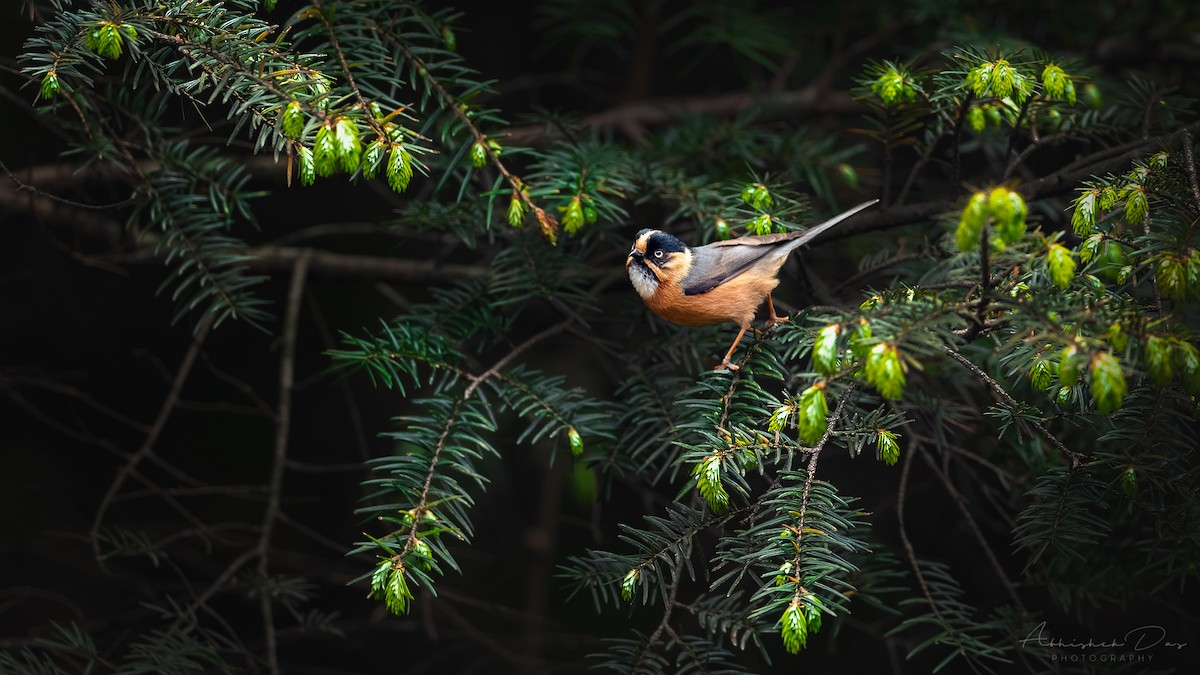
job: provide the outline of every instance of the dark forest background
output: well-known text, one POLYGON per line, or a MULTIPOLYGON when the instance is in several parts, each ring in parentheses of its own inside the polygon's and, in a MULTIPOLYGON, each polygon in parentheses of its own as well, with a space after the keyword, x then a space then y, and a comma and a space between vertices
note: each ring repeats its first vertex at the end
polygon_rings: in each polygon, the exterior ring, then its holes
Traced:
MULTIPOLYGON (((907 654, 942 629, 933 624, 890 633, 920 611, 899 601, 920 596, 904 552, 945 564, 968 601, 985 641, 1007 651, 1044 621, 1059 638, 1109 640, 1142 626, 1161 626, 1180 649, 1156 647, 1149 663, 953 658, 944 671, 1142 672, 1193 661, 1200 639, 1195 612, 1196 512, 1166 526, 1119 520, 1123 459, 1095 465, 1104 536, 1054 572, 1095 590, 1065 591, 1031 575, 1011 532, 1042 471, 1071 464, 1053 449, 1035 463, 1014 446, 1041 443, 1004 426, 988 387, 935 351, 914 349, 905 398, 962 413, 902 431, 902 458, 924 433, 927 457, 905 469, 906 525, 896 526, 901 468, 876 459, 873 439, 859 457, 833 446, 822 455, 819 478, 858 498, 876 549, 898 572, 878 579, 879 600, 827 619, 799 655, 788 654, 778 636, 778 613, 761 618, 744 652, 735 625, 713 632, 696 613, 665 618, 655 589, 646 602, 596 604, 565 568, 592 548, 633 554, 620 524, 639 526, 696 493, 691 463, 677 454, 618 465, 604 459, 638 443, 618 405, 639 405, 628 384, 635 375, 676 379, 675 395, 705 378, 735 330, 731 327, 680 330, 649 318, 624 276, 624 258, 636 230, 662 226, 693 242, 719 235, 680 185, 629 168, 596 225, 547 243, 530 215, 519 235, 503 221, 509 188, 488 208, 491 182, 464 169, 471 141, 430 129, 429 177, 417 172, 406 192, 344 173, 303 185, 270 146, 255 153, 249 127, 236 131, 222 100, 203 106, 167 95, 153 124, 236 161, 257 223, 236 230, 265 315, 259 325, 232 316, 212 328, 205 303, 182 309, 151 218, 131 214, 138 180, 91 153, 61 97, 51 112, 25 54, 39 24, 88 4, 6 2, 0 21, 0 650, 0 671, 80 672, 93 644, 96 672, 470 673, 579 672, 600 663, 621 671, 615 639, 642 640, 664 624, 723 643, 731 655, 708 662, 712 672, 930 672, 956 648, 952 642, 907 654), (503 329, 471 346, 463 369, 477 373, 515 360, 583 391, 606 421, 579 425, 586 453, 576 460, 565 429, 519 442, 521 408, 494 394, 497 455, 476 460, 487 489, 470 488, 471 543, 448 542, 460 572, 443 562, 434 588, 413 581, 411 607, 398 617, 369 593, 374 556, 359 544, 384 532, 362 508, 375 493, 370 459, 404 453, 403 416, 418 415, 436 377, 424 370, 392 389, 330 354, 398 317, 439 311, 442 293, 496 275, 514 249, 566 256, 573 294, 495 306, 503 329), (1093 551, 1154 543, 1181 553, 1152 580, 1120 576, 1144 563, 1113 562, 1093 551), (1015 591, 1032 611, 1005 624, 990 613, 1015 591), (932 454, 938 434, 950 436, 961 453, 932 454), (982 524, 976 532, 961 513, 964 503, 982 524), (644 365, 671 350, 670 367, 644 365), (1013 584, 996 584, 997 565, 1013 584)), ((940 261, 906 272, 871 274, 866 258, 931 251, 955 226, 968 195, 1001 183, 995 160, 1008 138, 943 137, 904 205, 903 178, 920 161, 930 117, 912 117, 911 143, 881 143, 866 82, 888 61, 937 70, 956 47, 1055 55, 1077 79, 1081 111, 1089 94, 1115 105, 1132 79, 1147 85, 1174 116, 1136 130, 1114 115, 1103 133, 1039 150, 1002 184, 1042 186, 1026 196, 1032 220, 1077 248, 1070 210, 1089 168, 1070 164, 1108 147, 1096 176, 1119 174, 1169 144, 1176 162, 1182 132, 1196 128, 1190 100, 1199 93, 1200 12, 1191 1, 750 3, 565 1, 457 3, 455 52, 492 87, 474 102, 504 117, 487 131, 506 148, 501 158, 526 171, 556 148, 576 146, 682 157, 683 173, 726 181, 712 203, 738 204, 739 185, 778 180, 797 195, 797 226, 869 198, 886 197, 877 214, 834 235, 787 268, 777 298, 792 313, 811 305, 855 308, 874 293, 916 286, 940 261), (1074 181, 1053 190, 1036 181, 1049 176, 1074 181), (950 148, 963 147, 955 181, 950 148)), ((996 364, 987 326, 964 353, 1030 404, 1068 448, 1091 454, 1104 423, 1085 394, 1077 414, 1054 414, 1052 399, 1031 394, 1015 364, 996 364)), ((1168 494, 1195 494, 1193 451, 1151 447, 1145 470, 1174 474, 1168 494)), ((1195 402, 1177 380, 1165 428, 1177 442, 1194 446, 1195 402)), ((93 76, 99 86, 152 97, 156 89, 136 76, 127 53, 93 76)), ((796 395, 812 381, 808 335, 783 386, 796 395)), ((1183 342, 1194 340, 1195 303, 1169 300, 1183 342)), ((716 534, 693 542, 700 587, 718 547, 716 534)), ((283 0, 257 15, 280 25, 308 4, 283 0)), ((666 672, 706 672, 669 651, 666 672)), ((1065 649, 1058 654, 1129 655, 1130 649, 1065 649)), ((1135 359, 1125 364, 1132 391, 1147 370, 1135 359)), ((558 195, 535 193, 561 225, 558 195)), ((412 93, 418 122, 433 104, 412 93)), ((811 332, 823 322, 800 314, 795 325, 811 332)), ((1143 495, 1162 486, 1143 477, 1143 495)))

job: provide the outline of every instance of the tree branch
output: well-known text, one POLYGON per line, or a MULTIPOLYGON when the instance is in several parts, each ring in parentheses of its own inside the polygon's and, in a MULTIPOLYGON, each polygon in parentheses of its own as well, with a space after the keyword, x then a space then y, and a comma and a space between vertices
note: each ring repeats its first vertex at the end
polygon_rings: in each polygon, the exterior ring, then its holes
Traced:
POLYGON ((103 566, 99 535, 107 511, 126 480, 135 472, 137 465, 151 453, 180 397, 182 389, 198 357, 205 338, 212 325, 211 315, 206 315, 196 329, 194 337, 183 359, 171 386, 157 416, 140 448, 129 458, 119 471, 96 509, 89 535, 97 561, 103 566))
MULTIPOLYGON (((981 369, 959 352, 947 346, 943 346, 943 350, 953 359, 961 364, 971 372, 976 378, 990 389, 1003 401, 1014 408, 1020 405, 1007 391, 981 369)), ((1072 468, 1079 466, 1084 462, 1085 456, 1069 449, 1047 429, 1041 420, 1029 420, 1029 424, 1045 439, 1061 452, 1070 458, 1072 468)))
MULTIPOLYGON (((279 401, 276 417, 276 433, 271 474, 268 489, 268 500, 256 549, 259 574, 264 580, 268 578, 270 541, 276 521, 280 513, 283 478, 287 460, 287 451, 291 418, 291 399, 294 375, 298 320, 305 281, 311 260, 311 255, 303 255, 296 260, 287 298, 287 304, 283 329, 279 374, 279 401)), ((279 672, 278 658, 271 595, 263 591, 259 596, 265 632, 268 667, 272 675, 279 672)))

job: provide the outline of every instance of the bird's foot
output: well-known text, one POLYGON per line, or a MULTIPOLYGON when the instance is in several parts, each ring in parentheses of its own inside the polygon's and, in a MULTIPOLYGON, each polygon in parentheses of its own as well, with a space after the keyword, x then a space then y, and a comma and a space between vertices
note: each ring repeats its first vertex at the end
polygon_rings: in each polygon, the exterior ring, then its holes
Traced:
POLYGON ((785 316, 780 316, 776 314, 771 295, 767 294, 767 302, 769 314, 768 318, 763 330, 768 330, 781 323, 785 323, 790 321, 789 317, 785 316))
POLYGON ((736 371, 740 369, 740 366, 736 364, 731 362, 728 357, 720 363, 715 366, 713 370, 718 371, 723 370, 736 371))
POLYGON ((772 314, 767 320, 763 330, 769 330, 779 324, 790 322, 790 318, 786 316, 779 316, 772 314))

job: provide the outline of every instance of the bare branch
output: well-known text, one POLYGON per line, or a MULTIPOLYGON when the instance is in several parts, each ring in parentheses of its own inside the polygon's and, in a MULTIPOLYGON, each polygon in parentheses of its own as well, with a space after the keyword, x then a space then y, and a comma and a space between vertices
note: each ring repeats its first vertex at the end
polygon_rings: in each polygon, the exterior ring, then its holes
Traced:
MULTIPOLYGON (((276 433, 271 476, 268 486, 268 498, 256 551, 258 558, 258 570, 262 578, 266 579, 269 573, 269 557, 270 541, 280 509, 291 419, 291 400, 294 375, 298 320, 305 281, 311 260, 311 255, 303 255, 296 260, 287 298, 287 304, 283 329, 279 374, 279 403, 276 415, 276 433)), ((271 673, 279 673, 279 667, 271 595, 263 591, 259 596, 266 638, 267 665, 271 673)))

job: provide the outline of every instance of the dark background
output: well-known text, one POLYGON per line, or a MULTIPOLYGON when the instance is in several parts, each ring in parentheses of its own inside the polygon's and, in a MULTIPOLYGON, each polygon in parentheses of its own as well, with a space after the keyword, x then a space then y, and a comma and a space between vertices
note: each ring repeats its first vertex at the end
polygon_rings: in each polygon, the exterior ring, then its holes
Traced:
MULTIPOLYGON (((16 182, 0 176, 0 282, 0 648, 18 648, 70 621, 116 652, 159 621, 151 605, 198 592, 180 579, 207 585, 246 544, 262 510, 275 430, 269 415, 277 400, 278 340, 241 323, 227 322, 210 335, 153 452, 204 485, 227 486, 215 494, 178 493, 174 498, 212 531, 200 531, 147 486, 178 490, 188 484, 152 461, 143 461, 106 516, 105 524, 170 542, 158 564, 145 557, 111 560, 99 567, 87 537, 97 507, 126 456, 142 446, 192 340, 193 314, 173 324, 171 300, 156 293, 164 271, 110 236, 121 215, 77 209, 38 211, 16 182)), ((424 297, 443 280, 401 281, 352 272, 342 276, 314 274, 308 282, 299 326, 292 428, 282 521, 275 531, 272 568, 305 582, 299 618, 277 613, 285 672, 578 672, 604 637, 623 636, 628 623, 653 627, 654 611, 596 614, 588 597, 567 599, 554 567, 588 546, 613 544, 616 522, 654 510, 655 504, 619 482, 602 504, 575 482, 561 445, 509 446, 486 472, 493 482, 472 511, 478 530, 473 544, 455 549, 464 572, 443 578, 436 600, 421 592, 409 617, 394 618, 353 579, 367 569, 367 560, 344 557, 366 527, 358 515, 364 459, 384 453, 392 442, 380 436, 406 408, 400 392, 372 388, 365 377, 339 378, 328 370, 338 330, 356 332, 424 297), (306 613, 321 628, 298 629, 306 613)), ((935 51, 969 35, 984 45, 1004 34, 1089 63, 1098 81, 1143 72, 1195 94, 1200 28, 1193 2, 1130 2, 763 3, 746 10, 794 28, 796 57, 784 74, 783 88, 796 89, 826 75, 830 102, 842 102, 862 61, 935 51), (825 66, 846 52, 852 55, 831 73, 825 66)), ((639 11, 631 35, 606 40, 548 39, 532 3, 465 3, 458 47, 472 65, 499 82, 495 105, 517 124, 541 108, 585 115, 673 97, 702 98, 771 86, 773 74, 727 50, 675 52, 653 31, 684 3, 661 3, 659 12, 639 11)), ((249 160, 253 187, 272 192, 255 203, 263 230, 244 234, 254 242, 272 242, 300 226, 329 225, 344 233, 306 242, 328 250, 419 259, 434 254, 471 265, 485 259, 432 233, 399 237, 381 231, 403 201, 391 193, 330 179, 310 189, 285 188, 283 169, 261 158, 249 160)), ((15 73, 15 56, 33 29, 27 13, 10 3, 0 11, 0 159, 23 183, 85 203, 107 204, 129 196, 118 180, 45 168, 79 161, 57 155, 65 147, 53 124, 33 111, 36 90, 15 73)), ((881 615, 865 607, 840 629, 821 632, 801 658, 788 657, 771 644, 778 672, 835 667, 854 672, 927 672, 937 661, 930 654, 905 663, 902 652, 881 649, 881 615)), ((973 594, 997 593, 979 559, 942 490, 919 472, 909 496, 921 515, 909 528, 923 555, 947 561, 973 594)), ((822 476, 863 500, 885 542, 893 543, 895 472, 879 463, 831 455, 821 463, 822 476)), ((261 624, 248 581, 210 601, 251 653, 261 650, 261 624)), ((602 329, 622 350, 657 338, 629 319, 637 307, 632 291, 617 282, 602 300, 620 320, 602 329)), ((1200 641, 1187 619, 1145 606, 1104 618, 1118 633, 1148 623, 1166 625, 1172 639, 1200 641)), ((859 111, 833 103, 830 110, 800 111, 780 124, 802 123, 850 142, 859 111)), ((548 370, 571 373, 575 353, 569 333, 542 344, 532 360, 548 370)), ((284 269, 260 289, 281 317, 289 275, 284 269)), ((616 382, 599 378, 570 382, 607 396, 616 382)), ((654 223, 655 212, 635 212, 627 234, 654 223)), ((618 248, 596 264, 619 270, 625 251, 618 248)), ((180 108, 177 121, 200 128, 195 114, 180 108)), ((826 272, 834 278, 848 268, 833 257, 826 272)), ((794 304, 806 301, 802 287, 783 293, 794 304)), ((597 130, 625 142, 618 128, 597 130)), ((213 139, 228 135, 218 122, 213 139)))

